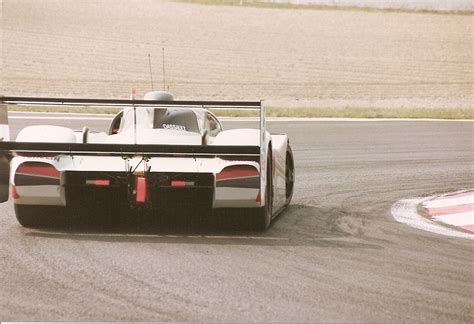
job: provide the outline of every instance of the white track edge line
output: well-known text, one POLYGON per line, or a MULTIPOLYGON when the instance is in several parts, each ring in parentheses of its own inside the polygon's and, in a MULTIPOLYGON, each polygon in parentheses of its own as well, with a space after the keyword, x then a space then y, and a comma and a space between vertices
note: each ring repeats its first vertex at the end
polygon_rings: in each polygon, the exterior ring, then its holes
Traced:
MULTIPOLYGON (((464 119, 441 119, 419 118, 355 118, 321 117, 317 118, 311 117, 267 117, 266 120, 270 122, 283 122, 287 121, 292 122, 326 122, 330 121, 339 122, 396 122, 405 121, 409 122, 420 121, 447 122, 474 122, 474 120, 464 119)), ((35 112, 13 111, 8 114, 15 114, 32 115, 32 117, 21 116, 10 116, 9 119, 58 119, 46 116, 48 115, 75 116, 90 116, 99 117, 101 116, 105 119, 111 119, 116 115, 112 114, 109 115, 105 114, 91 114, 51 112, 35 112), (45 116, 33 117, 36 115, 47 115, 45 116)), ((246 121, 259 121, 259 118, 251 117, 219 117, 220 120, 241 122, 246 121)), ((89 119, 88 117, 80 118, 74 118, 77 119, 89 119)))

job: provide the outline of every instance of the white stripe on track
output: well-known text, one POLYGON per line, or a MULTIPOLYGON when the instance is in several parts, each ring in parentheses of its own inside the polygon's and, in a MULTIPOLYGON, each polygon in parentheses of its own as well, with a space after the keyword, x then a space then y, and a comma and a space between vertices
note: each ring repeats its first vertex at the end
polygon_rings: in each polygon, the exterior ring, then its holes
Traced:
MULTIPOLYGON (((266 122, 342 122, 418 122, 422 121, 447 122, 469 122, 473 124, 474 120, 464 119, 428 119, 419 118, 421 119, 398 118, 348 118, 326 117, 266 117, 266 122)), ((101 118, 111 119, 115 116, 111 113, 110 118, 103 114, 94 114, 88 113, 84 114, 78 113, 50 112, 37 112, 15 111, 10 111, 9 113, 10 119, 41 119, 36 117, 17 118, 18 116, 14 116, 15 114, 32 116, 37 115, 41 115, 42 119, 51 119, 47 114, 54 115, 81 116, 98 116, 96 117, 105 116, 101 118)), ((254 117, 219 117, 219 120, 230 122, 258 122, 260 118, 254 117)), ((83 118, 76 118, 79 119, 89 119, 89 117, 85 117, 83 118)))
POLYGON ((460 197, 456 198, 457 197, 448 198, 450 197, 444 197, 424 202, 422 207, 429 208, 433 208, 444 207, 461 205, 468 204, 474 204, 474 193, 473 195, 460 197))
POLYGON ((415 198, 411 199, 407 199, 401 200, 395 203, 392 207, 391 212, 396 221, 403 223, 415 228, 426 231, 447 236, 468 239, 474 239, 474 235, 458 231, 445 227, 427 219, 418 214, 417 209, 417 205, 423 201, 423 198, 415 198))
POLYGON ((457 226, 474 225, 474 212, 465 212, 463 213, 452 214, 442 215, 436 216, 432 218, 433 220, 440 221, 447 224, 457 226))
POLYGON ((20 119, 29 120, 97 120, 110 121, 113 117, 114 116, 108 117, 90 117, 86 116, 82 117, 64 116, 10 116, 9 119, 12 120, 20 119))

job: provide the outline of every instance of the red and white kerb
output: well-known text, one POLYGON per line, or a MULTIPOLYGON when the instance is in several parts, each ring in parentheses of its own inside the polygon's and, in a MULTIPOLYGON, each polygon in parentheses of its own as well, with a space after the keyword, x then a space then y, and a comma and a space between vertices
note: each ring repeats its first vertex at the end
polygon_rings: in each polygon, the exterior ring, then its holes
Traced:
POLYGON ((474 191, 450 194, 437 197, 424 202, 423 206, 431 218, 435 221, 441 222, 449 225, 458 227, 469 232, 474 233, 474 191))

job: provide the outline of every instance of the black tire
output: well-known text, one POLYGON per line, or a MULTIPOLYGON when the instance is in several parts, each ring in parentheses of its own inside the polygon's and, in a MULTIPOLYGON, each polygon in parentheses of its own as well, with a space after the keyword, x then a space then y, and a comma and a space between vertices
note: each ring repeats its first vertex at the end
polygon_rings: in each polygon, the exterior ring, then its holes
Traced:
POLYGON ((3 202, 8 201, 9 197, 9 179, 10 167, 9 162, 6 156, 0 154, 0 202, 3 202))
POLYGON ((62 213, 64 208, 60 207, 52 206, 23 205, 15 204, 14 206, 16 217, 18 221, 23 227, 32 228, 47 226, 53 224, 54 219, 62 213))
POLYGON ((254 212, 256 213, 250 216, 254 219, 254 224, 253 228, 258 231, 263 231, 267 229, 270 225, 272 219, 273 193, 273 178, 272 153, 271 149, 268 150, 267 167, 267 182, 265 194, 265 206, 259 208, 254 212))
POLYGON ((290 146, 288 145, 286 157, 286 169, 285 173, 286 191, 286 205, 287 207, 290 203, 293 195, 294 187, 295 175, 294 160, 292 151, 290 146))

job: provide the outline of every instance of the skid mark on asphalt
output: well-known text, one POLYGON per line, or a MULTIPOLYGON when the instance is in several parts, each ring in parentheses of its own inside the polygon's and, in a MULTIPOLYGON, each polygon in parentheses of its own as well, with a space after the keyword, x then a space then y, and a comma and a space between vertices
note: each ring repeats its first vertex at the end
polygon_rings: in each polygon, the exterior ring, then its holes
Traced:
POLYGON ((352 249, 382 249, 379 245, 369 243, 365 240, 349 237, 350 238, 330 237, 296 238, 288 237, 244 236, 235 236, 183 235, 167 235, 151 234, 147 235, 139 234, 116 234, 94 233, 95 234, 58 232, 34 230, 30 230, 23 235, 30 237, 35 237, 75 241, 106 242, 125 243, 165 244, 217 245, 235 245, 258 246, 275 246, 329 248, 352 249))
POLYGON ((358 249, 383 249, 383 242, 377 242, 363 234, 363 222, 346 210, 334 207, 326 207, 297 204, 290 206, 274 220, 270 228, 264 232, 258 232, 250 230, 242 230, 238 225, 233 227, 222 227, 210 225, 204 221, 195 223, 192 227, 183 220, 169 227, 151 223, 137 218, 133 223, 112 227, 90 224, 59 219, 52 226, 35 229, 21 229, 21 233, 28 237, 37 237, 66 240, 126 243, 175 244, 231 245, 266 246, 297 246, 327 248, 358 249))
POLYGON ((59 232, 32 230, 29 230, 25 236, 55 239, 92 241, 101 242, 132 243, 169 244, 184 244, 223 245, 238 245, 261 246, 301 246, 327 248, 337 248, 352 249, 356 248, 375 249, 381 249, 377 245, 366 243, 361 240, 348 240, 337 238, 306 238, 298 239, 283 237, 278 237, 226 236, 211 236, 205 235, 201 236, 171 235, 167 235, 151 234, 147 235, 141 234, 119 234, 97 233, 92 234, 59 232))

